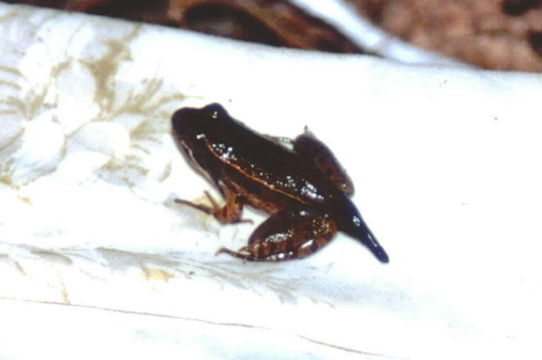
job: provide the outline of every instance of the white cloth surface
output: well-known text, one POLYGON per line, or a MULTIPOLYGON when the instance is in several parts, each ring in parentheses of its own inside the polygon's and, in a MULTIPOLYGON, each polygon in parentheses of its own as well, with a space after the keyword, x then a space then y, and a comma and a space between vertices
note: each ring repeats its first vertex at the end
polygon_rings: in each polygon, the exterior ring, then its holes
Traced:
MULTIPOLYGON (((53 354, 58 359, 132 358, 251 359, 293 358, 336 359, 540 359, 542 287, 540 253, 542 238, 541 118, 538 104, 542 88, 542 77, 537 74, 507 73, 448 67, 404 65, 364 56, 335 55, 265 47, 148 25, 28 7, 0 4, 0 319, 0 358, 35 358, 53 354), (263 134, 294 137, 307 126, 334 151, 357 186, 354 201, 391 258, 388 265, 379 264, 366 249, 342 234, 312 258, 282 263, 245 263, 213 252, 220 247, 241 248, 254 226, 249 224, 220 226, 213 218, 173 203, 173 198, 196 199, 212 187, 187 166, 172 141, 169 120, 175 108, 202 105, 219 101, 233 116, 263 134)), ((264 217, 249 211, 246 216, 259 221, 264 217)))

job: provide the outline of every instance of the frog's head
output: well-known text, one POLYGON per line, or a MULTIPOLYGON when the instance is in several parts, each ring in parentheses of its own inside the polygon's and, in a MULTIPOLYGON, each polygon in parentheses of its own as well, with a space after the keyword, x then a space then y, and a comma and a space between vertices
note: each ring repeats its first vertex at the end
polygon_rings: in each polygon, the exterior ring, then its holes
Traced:
POLYGON ((223 107, 218 104, 211 104, 201 108, 190 108, 188 107, 177 110, 172 117, 172 133, 177 145, 191 166, 204 175, 208 175, 212 168, 210 164, 212 157, 209 150, 209 145, 220 132, 225 119, 229 117, 223 107))
POLYGON ((229 117, 225 109, 220 104, 214 103, 201 108, 192 108, 188 107, 177 110, 172 117, 172 128, 174 136, 179 140, 182 140, 190 143, 196 140, 198 140, 210 133, 215 131, 218 126, 224 119, 229 117))
POLYGON ((217 103, 213 103, 202 108, 192 108, 188 107, 177 110, 172 117, 172 130, 174 138, 179 148, 193 160, 193 154, 206 152, 207 145, 214 138, 221 133, 225 123, 229 117, 227 113, 223 107, 217 103))

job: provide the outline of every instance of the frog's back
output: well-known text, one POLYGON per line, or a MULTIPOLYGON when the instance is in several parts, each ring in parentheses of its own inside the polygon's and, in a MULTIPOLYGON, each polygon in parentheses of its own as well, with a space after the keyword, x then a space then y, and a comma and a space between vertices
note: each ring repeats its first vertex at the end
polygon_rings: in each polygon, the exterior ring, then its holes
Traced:
POLYGON ((239 181, 250 181, 271 190, 278 196, 284 196, 305 204, 323 205, 336 198, 339 191, 329 179, 311 163, 301 158, 285 146, 250 130, 241 123, 237 123, 235 128, 223 129, 222 135, 217 138, 210 146, 213 154, 219 161, 226 165, 226 169, 230 174, 235 173, 243 178, 239 181))

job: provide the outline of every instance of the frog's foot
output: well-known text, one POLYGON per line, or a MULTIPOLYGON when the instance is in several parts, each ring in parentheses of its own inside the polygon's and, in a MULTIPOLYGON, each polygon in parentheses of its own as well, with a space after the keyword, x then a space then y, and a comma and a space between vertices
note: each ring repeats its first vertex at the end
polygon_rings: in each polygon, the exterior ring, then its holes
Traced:
POLYGON ((230 195, 232 193, 227 193, 227 201, 225 205, 221 207, 208 191, 204 191, 205 194, 212 206, 210 206, 199 204, 183 199, 175 199, 175 203, 187 205, 193 208, 215 217, 221 224, 238 223, 253 223, 252 219, 245 219, 241 218, 241 214, 243 205, 236 196, 230 195))
POLYGON ((258 227, 251 236, 247 246, 243 247, 236 252, 226 248, 219 249, 216 254, 224 253, 248 261, 278 261, 302 258, 312 254, 327 244, 333 237, 337 230, 336 222, 325 214, 299 210, 284 210, 272 216, 258 227))
POLYGON ((241 259, 245 262, 248 260, 254 261, 255 259, 251 258, 254 257, 245 249, 248 247, 243 247, 237 251, 237 252, 227 248, 223 247, 221 248, 220 248, 215 252, 215 256, 224 253, 237 258, 241 259))
POLYGON ((207 214, 212 215, 213 211, 213 208, 205 205, 195 203, 188 200, 186 200, 177 198, 173 200, 176 202, 174 203, 186 205, 203 212, 207 214))

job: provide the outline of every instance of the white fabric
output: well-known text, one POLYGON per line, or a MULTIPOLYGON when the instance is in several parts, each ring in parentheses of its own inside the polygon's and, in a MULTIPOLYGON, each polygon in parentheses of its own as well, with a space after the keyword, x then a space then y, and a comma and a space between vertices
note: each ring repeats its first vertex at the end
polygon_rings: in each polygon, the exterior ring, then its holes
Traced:
MULTIPOLYGON (((250 45, 166 28, 0 3, 0 320, 0 357, 8 359, 53 357, 57 359, 134 358, 246 359, 298 358, 329 359, 525 359, 542 357, 540 348, 542 288, 540 255, 542 200, 540 101, 541 75, 400 64, 363 56, 331 55, 250 45), (172 112, 182 106, 199 106, 219 101, 233 116, 263 134, 294 137, 306 126, 333 149, 356 184, 354 202, 390 256, 390 264, 380 265, 364 247, 341 234, 318 254, 304 260, 281 263, 245 263, 213 252, 220 247, 240 248, 255 225, 245 224, 221 226, 212 218, 172 202, 175 197, 195 200, 212 187, 188 167, 172 142, 169 123, 172 112)), ((261 221, 261 215, 249 212, 246 216, 261 221)))

